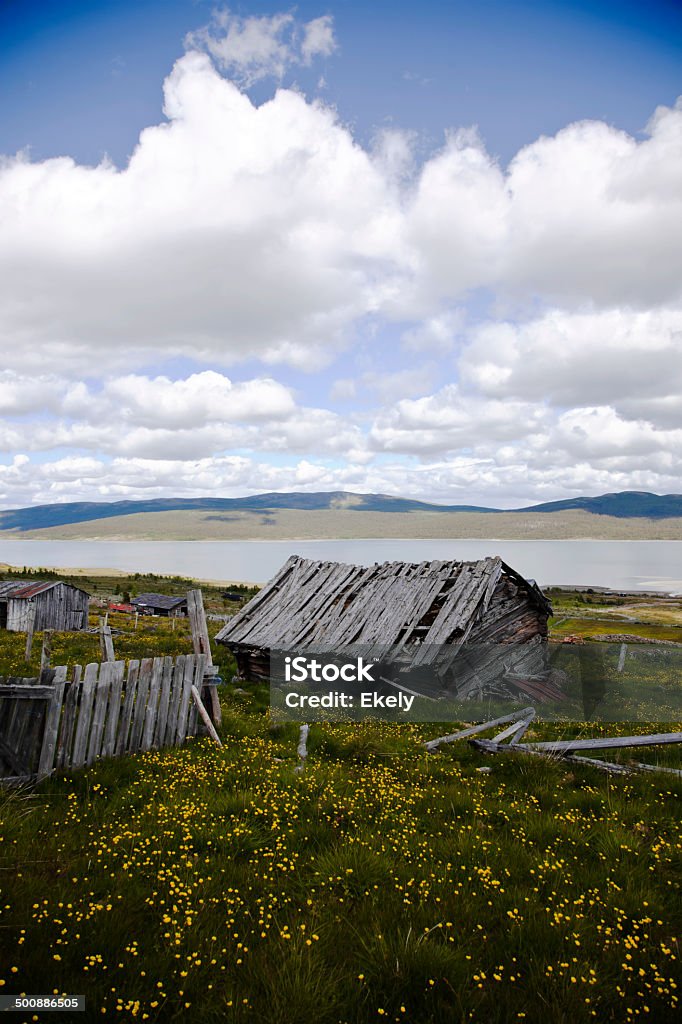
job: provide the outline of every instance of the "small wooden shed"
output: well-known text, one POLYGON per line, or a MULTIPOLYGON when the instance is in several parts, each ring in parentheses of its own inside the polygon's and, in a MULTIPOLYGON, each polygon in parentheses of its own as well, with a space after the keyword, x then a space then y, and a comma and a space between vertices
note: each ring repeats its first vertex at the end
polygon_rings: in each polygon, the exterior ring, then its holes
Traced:
POLYGON ((187 597, 160 594, 151 592, 142 594, 132 599, 131 604, 139 613, 157 615, 165 617, 187 617, 187 597))
POLYGON ((62 631, 82 630, 88 627, 89 594, 81 589, 60 581, 39 582, 34 580, 28 581, 0 581, 0 627, 12 631, 27 631, 31 628, 37 632, 47 629, 62 631))
POLYGON ((496 556, 473 562, 435 561, 418 563, 392 562, 366 567, 313 560, 292 556, 269 583, 224 626, 215 638, 234 652, 241 677, 251 680, 268 679, 271 650, 291 650, 299 646, 322 645, 329 649, 354 645, 368 649, 368 654, 380 657, 386 649, 409 648, 411 663, 427 666, 438 656, 441 666, 444 646, 451 663, 466 641, 468 651, 480 644, 490 650, 488 679, 493 677, 502 645, 537 645, 546 639, 551 605, 534 581, 527 580, 496 556))

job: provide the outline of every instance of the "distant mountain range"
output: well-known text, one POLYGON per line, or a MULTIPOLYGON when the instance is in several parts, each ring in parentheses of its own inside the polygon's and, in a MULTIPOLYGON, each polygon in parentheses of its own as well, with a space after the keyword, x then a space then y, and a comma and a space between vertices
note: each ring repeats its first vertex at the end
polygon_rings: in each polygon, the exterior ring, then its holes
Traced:
POLYGON ((196 498, 192 499, 170 498, 108 502, 78 502, 44 505, 0 512, 0 530, 21 532, 150 512, 197 510, 211 512, 259 512, 284 509, 305 510, 342 510, 399 513, 422 512, 472 512, 494 514, 504 511, 519 513, 546 513, 576 510, 613 517, 659 519, 682 517, 682 494, 658 495, 649 492, 627 491, 543 503, 512 510, 503 510, 470 505, 439 505, 382 494, 357 494, 341 491, 308 493, 268 493, 238 498, 196 498))

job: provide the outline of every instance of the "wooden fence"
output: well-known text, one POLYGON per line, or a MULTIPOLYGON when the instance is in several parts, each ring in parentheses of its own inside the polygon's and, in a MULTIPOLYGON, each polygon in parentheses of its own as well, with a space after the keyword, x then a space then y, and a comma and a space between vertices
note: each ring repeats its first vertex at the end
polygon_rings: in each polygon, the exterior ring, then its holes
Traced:
POLYGON ((93 763, 97 759, 182 744, 186 738, 205 728, 212 732, 212 725, 200 698, 207 660, 203 653, 170 657, 146 658, 128 662, 114 661, 75 666, 69 677, 65 666, 45 670, 36 678, 0 678, 0 778, 3 782, 42 779, 56 770, 77 769, 93 763))

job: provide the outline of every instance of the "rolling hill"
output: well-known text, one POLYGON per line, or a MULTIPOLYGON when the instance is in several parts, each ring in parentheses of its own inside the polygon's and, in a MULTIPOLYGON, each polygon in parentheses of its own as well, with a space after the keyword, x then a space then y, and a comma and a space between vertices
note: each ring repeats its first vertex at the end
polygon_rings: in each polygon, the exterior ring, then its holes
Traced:
POLYGON ((476 513, 494 516, 499 515, 580 511, 620 519, 639 518, 657 520, 682 517, 682 494, 658 495, 648 492, 628 491, 612 493, 594 497, 579 497, 508 510, 468 505, 441 505, 381 494, 357 494, 341 491, 304 493, 267 493, 237 498, 166 498, 109 502, 76 502, 44 505, 0 511, 0 531, 14 534, 147 513, 199 511, 226 514, 278 512, 283 510, 312 512, 435 513, 476 513))

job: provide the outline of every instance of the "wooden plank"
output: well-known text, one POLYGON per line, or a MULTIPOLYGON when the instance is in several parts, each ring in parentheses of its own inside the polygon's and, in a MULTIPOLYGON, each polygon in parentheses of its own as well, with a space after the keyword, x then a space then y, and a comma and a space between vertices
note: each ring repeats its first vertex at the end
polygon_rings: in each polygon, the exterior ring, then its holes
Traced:
POLYGON ((43 631, 42 637, 41 656, 40 664, 41 670, 49 667, 51 659, 53 630, 51 629, 47 629, 43 631))
MULTIPOLYGON (((279 594, 274 594, 274 588, 265 588, 275 596, 268 615, 251 616, 238 632, 237 640, 258 646, 273 647, 287 645, 292 634, 292 626, 304 613, 307 622, 312 618, 308 614, 310 603, 330 581, 338 577, 339 566, 330 563, 322 564, 304 559, 297 559, 288 578, 283 580, 279 594)), ((254 608, 254 602, 249 602, 246 608, 254 608)), ((370 573, 374 570, 363 570, 359 568, 358 571, 370 573)), ((242 615, 238 613, 235 620, 242 615)))
POLYGON ((110 687, 110 696, 103 737, 101 752, 103 758, 110 757, 114 755, 117 730, 122 708, 121 697, 126 664, 122 661, 112 662, 112 677, 110 687))
POLYGON ((203 602, 203 596, 200 588, 187 591, 187 606, 193 645, 195 655, 203 654, 207 656, 209 663, 211 655, 207 624, 203 602))
MULTIPOLYGON (((334 609, 334 625, 340 629, 345 615, 345 604, 348 597, 348 592, 357 579, 358 575, 367 572, 361 567, 343 564, 338 570, 325 578, 316 578, 306 615, 298 618, 294 630, 286 640, 292 647, 309 642, 313 638, 319 635, 320 625, 324 628, 325 638, 332 621, 327 621, 329 610, 334 609)), ((290 610, 290 605, 286 604, 286 610, 290 610)))
POLYGON ((12 770, 16 773, 16 777, 26 777, 30 774, 31 766, 19 752, 12 747, 0 737, 0 755, 7 763, 12 770))
POLYGON ((679 777, 682 777, 682 770, 667 766, 646 764, 647 763, 633 762, 633 765, 637 770, 653 772, 660 772, 672 774, 679 777))
POLYGON ((51 700, 53 695, 53 687, 41 687, 37 699, 34 695, 38 688, 30 685, 20 685, 14 686, 10 684, 4 688, 8 691, 6 696, 10 698, 0 704, 2 723, 1 732, 5 739, 7 750, 11 752, 11 758, 6 758, 13 766, 13 770, 25 774, 35 769, 33 752, 36 745, 41 745, 45 714, 45 702, 51 700), (38 709, 37 716, 33 709, 38 709))
MULTIPOLYGON (((2 728, 3 735, 7 738, 8 742, 16 733, 16 725, 17 719, 20 713, 20 706, 24 703, 20 699, 20 694, 15 692, 18 688, 9 684, 0 688, 0 697, 10 698, 0 704, 3 719, 2 728)), ((45 688, 44 696, 49 699, 51 696, 51 689, 45 688)), ((23 686, 24 691, 32 690, 34 688, 27 686, 23 686)))
POLYGON ((82 768, 85 763, 93 704, 100 666, 96 663, 91 663, 86 666, 82 686, 74 746, 71 764, 73 768, 82 768))
POLYGON ((52 773, 61 718, 67 670, 65 666, 61 666, 55 671, 54 692, 53 697, 47 712, 43 736, 43 740, 38 769, 38 779, 40 781, 52 773))
MULTIPOLYGON (((205 725, 208 731, 209 735, 220 748, 222 744, 209 715, 201 700, 199 692, 193 684, 190 691, 194 702, 194 706, 205 725)), ((188 728, 188 733, 191 731, 188 728)))
MULTIPOLYGON (((261 607, 279 594, 289 589, 292 580, 296 578, 306 560, 293 554, 282 566, 277 574, 234 616, 218 634, 217 639, 227 642, 251 642, 249 635, 255 623, 257 632, 261 626, 261 607)), ((258 644, 258 638, 254 642, 258 644)))
POLYGON ((682 732, 675 733, 640 735, 636 736, 608 737, 539 742, 523 745, 536 750, 546 751, 552 753, 569 753, 575 750, 615 749, 642 746, 649 746, 682 743, 682 732))
POLYGON ((204 678, 203 694, 211 710, 211 715, 212 719, 216 725, 220 725, 222 721, 222 712, 216 684, 209 681, 214 676, 210 676, 204 678))
POLYGON ((168 717, 170 695, 173 676, 173 659, 167 655, 163 660, 163 664, 162 677, 156 721, 154 733, 153 744, 156 748, 162 747, 164 743, 166 726, 168 717))
POLYGON ((437 702, 438 698, 430 696, 421 692, 413 690, 404 685, 380 675, 378 681, 395 688, 414 697, 432 702, 437 702))
POLYGON ((52 686, 47 686, 27 684, 0 685, 0 698, 9 698, 16 697, 19 699, 38 699, 51 697, 53 688, 52 686))
POLYGON ((203 691, 209 702, 213 722, 218 726, 221 722, 221 710, 216 685, 210 684, 210 677, 217 675, 217 671, 212 664, 210 641, 202 593, 201 589, 194 589, 187 592, 187 604, 194 651, 195 655, 204 655, 206 659, 206 678, 203 691))
POLYGON ((115 662, 115 655, 111 628, 108 624, 107 617, 103 618, 105 619, 100 618, 99 623, 99 637, 101 657, 102 662, 115 662))
POLYGON ((64 704, 64 710, 57 748, 55 763, 56 768, 67 768, 70 763, 77 712, 77 704, 80 691, 80 681, 83 668, 79 665, 75 665, 72 671, 72 677, 66 688, 64 704))
POLYGON ((280 591, 287 577, 293 573, 295 563, 299 560, 299 556, 291 555, 276 574, 266 585, 223 626, 215 638, 220 642, 241 642, 248 633, 249 623, 263 603, 268 601, 280 591))
POLYGON ((530 706, 505 716, 469 727, 452 734, 446 735, 427 742, 424 745, 427 751, 432 752, 436 751, 440 745, 449 743, 472 736, 491 728, 511 722, 516 722, 524 720, 535 714, 535 709, 530 706))
POLYGON ((295 771, 299 773, 303 771, 308 754, 307 746, 310 724, 304 723, 300 726, 299 739, 297 747, 297 755, 299 759, 299 763, 296 768, 295 771))
POLYGON ((632 774, 632 769, 630 766, 617 763, 604 761, 599 759, 586 757, 578 755, 567 755, 569 756, 561 759, 562 763, 567 760, 572 764, 585 765, 598 768, 600 770, 615 774, 632 774))
MULTIPOLYGON (((49 710, 50 704, 46 702, 40 705, 33 704, 29 713, 29 719, 26 724, 26 729, 21 749, 26 751, 27 756, 30 760, 31 772, 37 772, 43 747, 47 717, 49 710)), ((56 725, 59 730, 60 719, 56 725)), ((54 765, 54 753, 52 763, 54 765)), ((63 704, 63 693, 62 695, 62 706, 63 704)))
POLYGON ((589 758, 570 754, 560 757, 546 751, 536 750, 531 747, 520 744, 514 745, 496 743, 492 741, 471 738, 468 742, 475 748, 487 753, 520 752, 524 754, 552 760, 562 765, 569 764, 575 764, 579 766, 589 766, 608 773, 622 775, 631 773, 631 769, 626 766, 611 762, 607 762, 594 758, 589 758))
POLYGON ((188 717, 192 685, 201 685, 204 673, 206 661, 205 654, 194 656, 187 656, 185 667, 175 738, 175 745, 180 746, 186 738, 188 717))
POLYGON ((11 786, 15 785, 19 786, 23 786, 34 778, 34 776, 18 775, 20 776, 0 776, 0 786, 11 786))
POLYGON ((138 682, 140 662, 136 658, 128 663, 128 671, 125 685, 124 700, 115 748, 115 756, 122 756, 128 748, 128 741, 138 682))
POLYGON ((113 677, 113 662, 103 662, 100 667, 99 678, 96 689, 86 761, 88 765, 92 764, 100 755, 105 722, 113 677))
POLYGON ((424 647, 448 643, 456 632, 463 630, 472 622, 477 605, 486 592, 490 575, 496 568, 494 558, 467 565, 467 579, 461 579, 462 573, 448 595, 435 621, 424 639, 424 647))
POLYGON ((496 735, 492 738, 494 742, 500 743, 508 737, 511 737, 509 745, 513 745, 519 741, 521 737, 527 730, 535 717, 535 711, 531 715, 519 722, 513 723, 501 732, 496 735))
MULTIPOLYGON (((9 745, 19 752, 28 765, 31 773, 37 773, 44 739, 47 714, 54 695, 54 690, 52 686, 50 697, 46 700, 23 702, 19 705, 20 712, 19 719, 14 728, 7 738, 9 745)), ((55 673, 51 672, 46 676, 51 679, 55 673)))
POLYGON ((137 752, 140 746, 146 713, 147 699, 153 664, 153 658, 143 658, 140 664, 138 682, 128 750, 132 752, 137 752))
POLYGON ((141 749, 145 751, 151 749, 158 713, 159 694, 161 686, 164 666, 164 660, 161 656, 153 660, 149 694, 141 742, 141 749))
POLYGON ((30 662, 31 654, 36 614, 36 606, 33 601, 29 601, 29 605, 26 642, 25 649, 25 661, 30 662))
POLYGON ((166 725, 166 730, 163 742, 163 746, 170 746, 174 745, 177 726, 178 714, 182 692, 186 659, 192 656, 186 655, 181 655, 176 658, 173 670, 173 676, 171 684, 168 713, 166 725))

